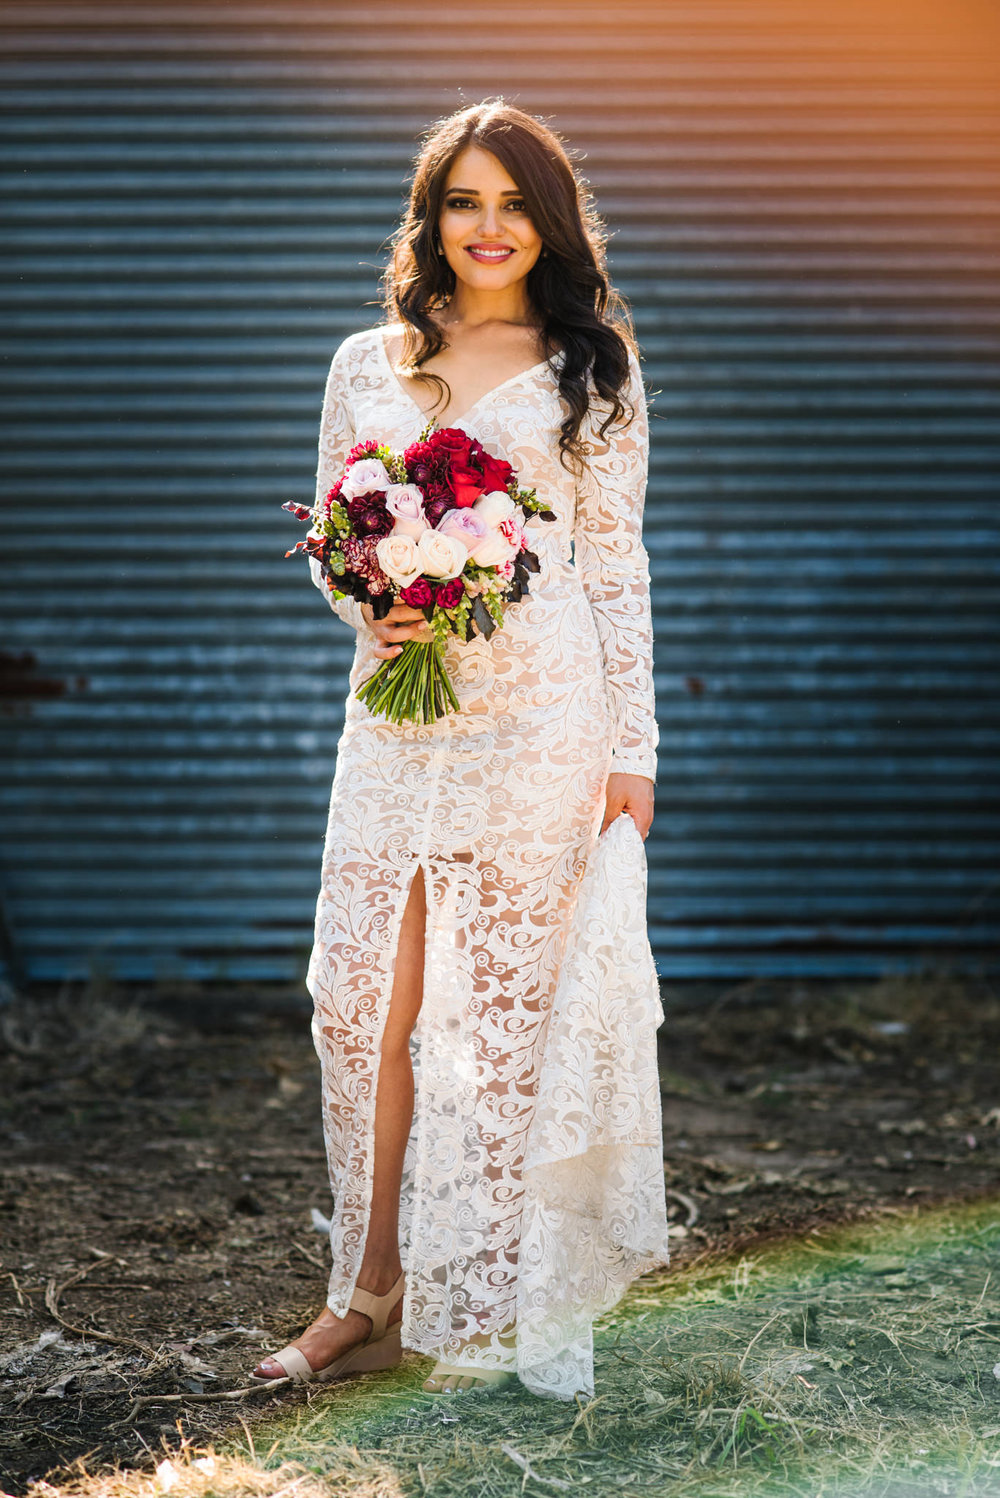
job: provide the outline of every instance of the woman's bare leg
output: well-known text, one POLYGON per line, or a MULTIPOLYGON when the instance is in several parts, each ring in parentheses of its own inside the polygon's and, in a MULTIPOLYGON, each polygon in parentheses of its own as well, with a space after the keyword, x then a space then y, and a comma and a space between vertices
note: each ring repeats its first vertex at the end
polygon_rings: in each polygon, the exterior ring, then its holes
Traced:
MULTIPOLYGON (((426 902, 422 867, 417 865, 400 928, 391 1001, 382 1040, 374 1125, 373 1197, 365 1251, 357 1282, 359 1287, 375 1294, 387 1294, 400 1273, 398 1237, 399 1202, 404 1156, 413 1116, 413 1080, 409 1042, 422 1002, 426 912, 426 902)), ((351 1310, 341 1319, 326 1308, 293 1345, 299 1347, 314 1369, 325 1366, 350 1347, 368 1338, 372 1321, 362 1313, 351 1310)), ((284 1369, 272 1358, 265 1358, 254 1371, 260 1377, 283 1377, 284 1369)), ((390 1312, 389 1325, 401 1318, 402 1301, 390 1312)))

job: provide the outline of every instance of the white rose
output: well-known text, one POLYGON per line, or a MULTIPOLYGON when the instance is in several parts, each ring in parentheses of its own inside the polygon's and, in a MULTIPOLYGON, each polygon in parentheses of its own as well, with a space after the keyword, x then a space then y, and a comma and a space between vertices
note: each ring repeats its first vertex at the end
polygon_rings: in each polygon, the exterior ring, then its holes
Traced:
POLYGON ((375 550, 379 565, 391 580, 405 586, 413 582, 423 569, 417 553, 417 547, 412 536, 394 534, 382 538, 377 542, 375 550))
POLYGON ((423 506, 423 496, 419 487, 413 484, 392 484, 386 491, 386 508, 394 518, 393 534, 418 537, 428 525, 423 506))
POLYGON ((491 530, 490 535, 469 553, 471 560, 480 566, 487 567, 496 565, 502 562, 513 560, 520 548, 511 544, 500 532, 491 530))
POLYGON ((387 491, 393 483, 381 459, 359 459, 347 468, 342 487, 342 495, 349 500, 376 491, 387 491))
POLYGON ((469 554, 464 543, 455 537, 443 534, 433 529, 426 529, 416 542, 416 551, 421 571, 434 578, 449 579, 458 576, 463 570, 469 554))
POLYGON ((515 505, 508 494, 502 491, 492 491, 481 496, 474 504, 472 508, 488 525, 495 526, 514 513, 515 505))

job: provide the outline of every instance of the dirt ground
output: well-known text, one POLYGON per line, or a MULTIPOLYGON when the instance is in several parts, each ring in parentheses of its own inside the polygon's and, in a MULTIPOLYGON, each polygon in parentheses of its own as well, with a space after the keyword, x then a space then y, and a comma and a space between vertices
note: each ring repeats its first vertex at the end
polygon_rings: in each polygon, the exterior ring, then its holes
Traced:
MULTIPOLYGON (((310 1214, 330 1210, 320 1129, 318 1069, 300 990, 80 987, 15 999, 0 1009, 0 1478, 10 1494, 85 1457, 90 1471, 115 1463, 149 1469, 182 1434, 202 1442, 307 1397, 303 1390, 242 1393, 259 1355, 298 1333, 322 1305, 328 1249, 310 1214)), ((1000 996, 991 977, 906 976, 872 982, 770 981, 665 983, 668 1017, 660 1035, 666 1172, 675 1268, 905 1204, 968 1200, 1000 1192, 1000 996)))

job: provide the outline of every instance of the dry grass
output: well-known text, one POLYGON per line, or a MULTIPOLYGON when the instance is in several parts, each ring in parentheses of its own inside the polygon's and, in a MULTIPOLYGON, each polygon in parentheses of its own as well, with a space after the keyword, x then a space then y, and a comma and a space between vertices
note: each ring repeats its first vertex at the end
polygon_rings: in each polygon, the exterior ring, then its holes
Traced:
POLYGON ((142 1498, 170 1491, 177 1498, 272 1498, 291 1492, 303 1498, 410 1498, 511 1498, 518 1493, 673 1498, 902 1498, 933 1493, 955 1498, 996 1498, 1000 1485, 1000 1201, 931 1212, 902 1212, 866 1226, 843 1227, 727 1261, 707 1262, 646 1278, 598 1332, 597 1397, 571 1405, 533 1398, 522 1391, 444 1401, 420 1392, 425 1360, 409 1357, 399 1369, 324 1390, 274 1415, 260 1415, 225 1447, 198 1451, 184 1443, 150 1471, 87 1476, 81 1465, 58 1486, 35 1483, 29 1498, 142 1498))

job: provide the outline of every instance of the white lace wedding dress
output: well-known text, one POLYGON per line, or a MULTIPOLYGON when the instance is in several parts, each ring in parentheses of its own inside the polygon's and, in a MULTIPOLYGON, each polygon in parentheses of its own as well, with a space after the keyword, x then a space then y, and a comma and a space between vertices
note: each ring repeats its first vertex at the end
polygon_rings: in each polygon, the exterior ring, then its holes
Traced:
MULTIPOLYGON (((403 1346, 473 1369, 514 1369, 530 1391, 561 1398, 593 1392, 592 1320, 619 1299, 633 1277, 668 1262, 655 1032, 663 1016, 645 920, 646 868, 643 842, 631 818, 622 814, 600 838, 607 774, 617 770, 655 778, 656 752, 648 560, 641 538, 648 440, 641 376, 633 360, 628 398, 638 409, 634 423, 596 448, 579 483, 558 462, 558 429, 564 415, 553 368, 545 362, 502 383, 452 422, 510 461, 558 517, 527 525, 542 568, 489 641, 448 636, 445 661, 462 708, 431 726, 397 725, 371 715, 352 693, 379 665, 375 636, 353 600, 334 601, 313 561, 313 579, 358 637, 333 784, 307 986, 314 1000, 313 1037, 322 1067, 324 1127, 334 1199, 329 1307, 344 1315, 362 1262, 371 1196, 374 1106, 381 1031, 390 1004, 395 950, 411 879, 422 865, 427 899, 424 998, 412 1044, 417 1096, 401 1195, 401 1251, 407 1282, 402 1329, 403 1346)), ((354 442, 374 436, 399 449, 416 439, 426 419, 389 364, 382 328, 346 338, 332 361, 322 409, 317 494, 326 495, 354 442)))

